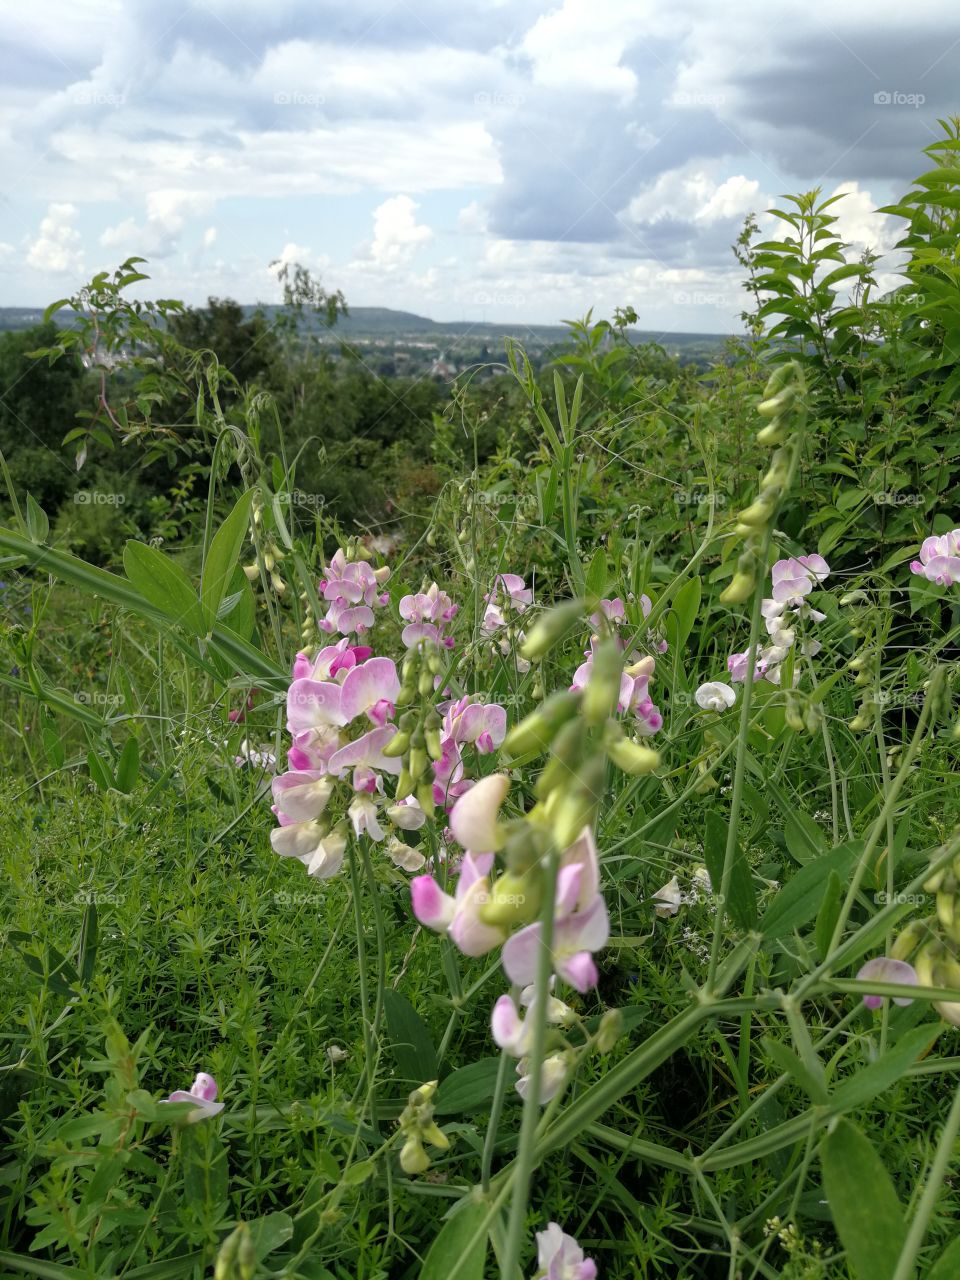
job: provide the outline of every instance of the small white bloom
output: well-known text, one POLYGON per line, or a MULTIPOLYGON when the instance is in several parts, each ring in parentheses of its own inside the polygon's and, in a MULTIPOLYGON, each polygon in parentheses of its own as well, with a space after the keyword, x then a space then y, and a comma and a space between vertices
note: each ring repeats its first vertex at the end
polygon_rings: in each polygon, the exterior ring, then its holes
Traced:
POLYGON ((673 876, 669 882, 657 890, 653 897, 656 915, 662 917, 672 916, 676 915, 682 902, 682 897, 677 877, 673 876))
POLYGON ((734 705, 736 701, 736 692, 731 686, 723 682, 716 681, 703 683, 695 692, 695 700, 698 706, 705 710, 711 710, 719 713, 734 705))

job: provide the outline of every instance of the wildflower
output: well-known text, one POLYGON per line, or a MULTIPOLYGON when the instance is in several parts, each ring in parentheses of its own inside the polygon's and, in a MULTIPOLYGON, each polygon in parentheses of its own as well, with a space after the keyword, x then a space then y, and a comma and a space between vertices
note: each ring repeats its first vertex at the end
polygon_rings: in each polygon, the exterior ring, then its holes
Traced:
POLYGON ((365 560, 348 561, 342 549, 338 549, 324 573, 320 586, 323 599, 329 603, 328 615, 317 624, 325 632, 339 632, 346 637, 353 633, 362 634, 374 625, 373 604, 386 604, 389 597, 379 591, 389 575, 389 569, 374 572, 365 560))
MULTIPOLYGON (((532 1048, 534 1009, 536 1003, 535 988, 532 984, 521 991, 520 1003, 530 1011, 525 1016, 521 1016, 511 995, 505 994, 498 999, 493 1008, 491 1019, 491 1030, 494 1041, 502 1049, 516 1057, 525 1057, 532 1048)), ((555 979, 551 976, 547 1000, 546 1019, 550 1025, 566 1025, 574 1021, 576 1016, 566 1004, 552 995, 555 979)))
POLYGON ((182 1123, 191 1124, 216 1116, 223 1110, 225 1104, 216 1101, 218 1090, 217 1081, 208 1073, 200 1072, 196 1077, 189 1091, 181 1090, 174 1091, 165 1101, 169 1103, 190 1102, 195 1106, 182 1123))
POLYGON ((778 602, 795 601, 799 602, 817 586, 823 582, 830 573, 829 564, 820 556, 815 554, 780 560, 773 565, 772 572, 773 587, 772 592, 773 599, 778 602))
POLYGON ((694 695, 697 705, 704 710, 711 710, 719 713, 733 706, 736 701, 736 692, 731 686, 722 682, 715 681, 705 683, 699 686, 694 695))
MULTIPOLYGON (((597 983, 598 974, 592 953, 603 948, 609 935, 609 918, 602 894, 599 890, 599 866, 592 833, 588 828, 563 856, 557 879, 551 961, 554 972, 583 994, 597 983)), ((535 982, 539 952, 542 946, 542 922, 538 921, 525 927, 508 939, 503 948, 503 966, 512 983, 525 987, 535 982)))
POLYGON ((335 1065, 348 1057, 348 1053, 346 1049, 336 1043, 328 1047, 325 1051, 326 1056, 331 1064, 335 1065))
POLYGON ((239 754, 234 757, 234 763, 238 768, 248 764, 254 767, 264 769, 272 769, 276 767, 277 762, 275 754, 267 746, 255 747, 245 738, 238 747, 239 754))
MULTIPOLYGON (((544 1105, 553 1099, 563 1086, 567 1075, 567 1060, 565 1054, 552 1054, 543 1059, 538 1102, 540 1106, 544 1105)), ((515 1088, 520 1097, 525 1101, 530 1091, 530 1066, 528 1058, 524 1057, 518 1062, 516 1070, 519 1077, 515 1084, 515 1088)))
POLYGON ((396 699, 400 691, 400 684, 395 665, 391 659, 384 657, 374 657, 348 670, 340 691, 339 712, 345 724, 364 714, 376 727, 382 727, 394 713, 396 699))
POLYGON ((330 830, 328 825, 315 820, 293 824, 281 814, 277 814, 281 825, 273 830, 270 837, 273 850, 280 856, 294 857, 303 863, 309 874, 321 879, 330 878, 338 872, 342 864, 347 842, 347 833, 342 823, 330 830))
POLYGON ((275 802, 274 811, 278 816, 282 815, 292 823, 306 822, 317 818, 324 810, 334 789, 334 779, 318 771, 312 770, 303 772, 291 771, 276 777, 272 780, 272 794, 275 802))
POLYGON ((396 866, 402 870, 409 872, 419 871, 425 864, 426 858, 419 850, 406 844, 396 836, 391 836, 387 842, 386 847, 387 855, 396 866))
POLYGON ((955 529, 950 532, 939 536, 932 536, 925 539, 921 546, 919 560, 911 561, 910 568, 912 573, 923 576, 929 581, 941 585, 954 585, 960 582, 960 529, 955 529))
POLYGON ((499 812, 510 786, 509 776, 502 774, 492 774, 480 780, 456 802, 450 814, 450 825, 455 837, 463 847, 477 853, 490 853, 499 848, 502 840, 498 820, 499 812))
POLYGON ((436 932, 446 932, 458 948, 466 955, 475 956, 486 954, 505 941, 506 933, 501 927, 485 924, 480 915, 481 909, 490 898, 489 872, 493 857, 476 856, 469 852, 464 855, 454 897, 445 893, 431 875, 418 876, 411 883, 411 897, 414 914, 421 924, 436 932))
POLYGON ((596 1280, 597 1274, 596 1264, 584 1256, 583 1251, 573 1237, 564 1233, 558 1223, 550 1222, 546 1230, 536 1234, 538 1253, 539 1276, 544 1280, 596 1280))
POLYGON ((425 591, 402 597, 399 606, 399 615, 409 623, 402 631, 402 641, 407 648, 416 648, 425 641, 448 648, 453 646, 453 638, 446 634, 445 624, 453 620, 460 606, 454 605, 449 596, 434 581, 425 591))
POLYGON ((661 887, 653 896, 656 915, 663 918, 677 915, 683 900, 678 880, 675 874, 671 880, 661 887))
MULTIPOLYGON (((881 982, 908 985, 917 985, 919 980, 916 970, 907 962, 883 956, 874 958, 863 965, 856 975, 858 981, 875 980, 881 982)), ((884 997, 867 994, 863 996, 863 1004, 872 1009, 881 1008, 884 997)), ((912 1004, 912 999, 907 997, 894 997, 894 1003, 902 1007, 912 1004)))

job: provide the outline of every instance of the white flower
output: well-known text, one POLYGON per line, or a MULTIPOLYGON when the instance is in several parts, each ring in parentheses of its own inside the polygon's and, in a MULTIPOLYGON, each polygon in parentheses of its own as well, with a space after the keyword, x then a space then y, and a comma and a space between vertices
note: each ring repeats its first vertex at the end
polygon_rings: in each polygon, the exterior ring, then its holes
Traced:
POLYGON ((656 915, 662 917, 673 916, 677 914, 682 903, 682 897, 677 877, 675 875, 653 895, 656 915))
POLYGON ((736 701, 736 692, 731 686, 723 682, 715 681, 702 684, 695 692, 695 700, 698 706, 705 710, 721 712, 734 705, 736 701))

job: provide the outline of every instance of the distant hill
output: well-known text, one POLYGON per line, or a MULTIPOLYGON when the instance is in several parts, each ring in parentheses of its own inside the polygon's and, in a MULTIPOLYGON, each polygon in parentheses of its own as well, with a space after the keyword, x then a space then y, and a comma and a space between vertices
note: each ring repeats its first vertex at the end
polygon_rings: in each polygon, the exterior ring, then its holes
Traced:
MULTIPOLYGON (((570 332, 563 325, 531 324, 518 321, 483 322, 479 321, 438 321, 413 313, 382 307, 358 307, 350 307, 348 315, 340 319, 334 329, 327 331, 313 315, 304 315, 304 328, 332 341, 373 340, 401 341, 407 339, 435 342, 439 346, 460 345, 465 338, 501 348, 504 337, 516 337, 522 342, 553 346, 567 340, 570 332)), ((699 359, 719 353, 728 335, 720 334, 673 332, 634 329, 627 332, 633 343, 656 342, 673 354, 699 359)), ((0 307, 0 330, 24 329, 40 323, 44 309, 25 307, 0 307)), ((266 304, 259 307, 248 304, 243 308, 249 315, 259 309, 270 319, 281 309, 278 305, 266 304)), ((53 317, 58 323, 69 324, 70 313, 60 312, 53 317)))

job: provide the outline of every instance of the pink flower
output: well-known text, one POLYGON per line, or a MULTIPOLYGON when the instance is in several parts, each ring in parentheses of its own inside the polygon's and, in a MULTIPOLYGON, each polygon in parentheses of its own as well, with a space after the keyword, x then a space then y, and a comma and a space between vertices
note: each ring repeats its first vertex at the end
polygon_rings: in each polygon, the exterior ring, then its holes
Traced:
POLYGON ((383 750, 396 734, 397 730, 392 724, 370 730, 358 738, 338 749, 330 758, 328 766, 330 774, 341 777, 350 769, 384 772, 395 775, 400 774, 401 762, 398 758, 383 756, 383 750))
POLYGON ((333 779, 315 770, 301 772, 291 771, 273 778, 271 786, 276 812, 292 823, 314 820, 323 812, 329 800, 335 784, 333 779))
POLYGON ((400 690, 400 684, 395 665, 391 659, 384 657, 374 657, 348 671, 341 687, 339 710, 345 724, 365 713, 373 724, 381 728, 394 713, 394 704, 400 690))
POLYGON ((502 774, 493 774, 482 779, 456 801, 450 815, 450 825, 456 839, 465 848, 477 853, 493 853, 500 847, 501 841, 498 820, 499 812, 510 786, 509 776, 502 774))
POLYGON ((596 1280, 597 1274, 596 1263, 584 1257, 583 1251, 573 1237, 564 1233, 557 1223, 551 1222, 545 1231, 536 1233, 538 1252, 538 1263, 544 1280, 596 1280))
POLYGON ((189 1090, 176 1090, 164 1101, 170 1103, 191 1102, 195 1107, 182 1123, 193 1124, 217 1115, 223 1110, 225 1104, 217 1102, 218 1087, 214 1077, 204 1072, 199 1072, 189 1090))
POLYGON ((598 608, 589 618, 591 628, 598 632, 605 623, 619 624, 625 622, 626 618, 624 603, 622 599, 618 597, 614 599, 604 599, 599 602, 598 608))
POLYGON ((776 561, 772 569, 772 596, 775 601, 782 602, 801 599, 826 579, 830 572, 827 562, 820 555, 810 555, 776 561))
POLYGON ((407 648, 414 648, 425 642, 449 647, 452 642, 446 634, 446 624, 453 620, 459 608, 453 603, 448 595, 434 581, 426 591, 405 596, 401 600, 399 606, 400 617, 408 621, 400 637, 407 648))
POLYGON ((414 914, 421 924, 436 932, 446 932, 458 948, 466 955, 479 956, 487 953, 503 943, 506 935, 502 928, 485 924, 480 918, 480 909, 490 898, 489 871, 493 856, 476 856, 469 852, 464 855, 454 897, 445 893, 431 875, 417 876, 411 883, 411 897, 414 914))
POLYGON ((283 815, 277 815, 281 825, 271 832, 271 844, 274 851, 280 856, 297 858, 306 867, 308 874, 321 879, 330 878, 340 870, 346 847, 346 832, 340 825, 329 831, 325 825, 316 820, 297 823, 285 822, 283 815))
MULTIPOLYGON (((609 938, 609 919, 605 903, 599 888, 599 864, 592 831, 586 830, 562 857, 557 880, 551 962, 554 973, 583 994, 597 983, 598 974, 592 953, 601 949, 609 938)), ((543 925, 539 920, 525 927, 508 939, 503 948, 503 966, 512 983, 525 987, 535 982, 538 958, 542 945, 543 925)))
POLYGON ((911 562, 910 569, 915 574, 924 576, 928 581, 941 585, 954 585, 960 582, 960 528, 942 535, 929 537, 921 544, 920 559, 911 562))
MULTIPOLYGON (((875 980, 883 983, 902 984, 906 986, 919 984, 919 978, 913 966, 906 962, 883 956, 874 958, 863 965, 856 975, 858 981, 866 981, 875 980)), ((877 1009, 882 1006, 884 997, 868 994, 863 996, 863 1002, 869 1009, 877 1009)), ((912 999, 908 997, 893 997, 894 1005, 905 1006, 912 1004, 912 999)))

